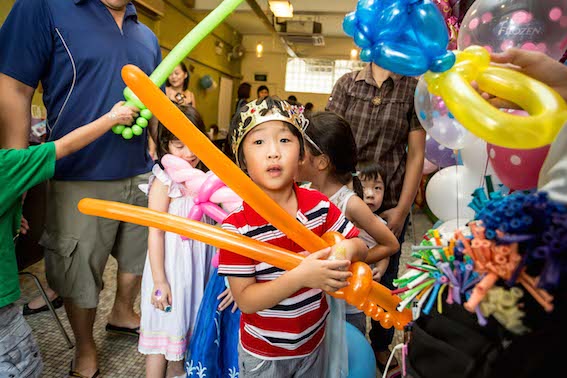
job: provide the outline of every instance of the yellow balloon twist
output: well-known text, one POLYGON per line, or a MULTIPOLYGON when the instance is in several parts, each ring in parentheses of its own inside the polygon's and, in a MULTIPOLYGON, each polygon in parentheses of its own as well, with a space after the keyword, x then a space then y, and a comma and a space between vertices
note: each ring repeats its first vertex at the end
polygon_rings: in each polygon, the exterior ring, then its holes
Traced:
POLYGON ((427 72, 424 77, 431 93, 442 97, 448 109, 461 124, 474 134, 492 144, 509 148, 532 149, 550 144, 567 120, 567 104, 555 91, 546 85, 521 73, 508 68, 490 66, 490 55, 486 49, 478 46, 472 46, 462 51, 456 51, 456 63, 450 70, 442 73, 427 72), (474 80, 481 90, 514 103, 528 112, 529 116, 520 116, 504 112, 490 105, 471 85, 474 80))

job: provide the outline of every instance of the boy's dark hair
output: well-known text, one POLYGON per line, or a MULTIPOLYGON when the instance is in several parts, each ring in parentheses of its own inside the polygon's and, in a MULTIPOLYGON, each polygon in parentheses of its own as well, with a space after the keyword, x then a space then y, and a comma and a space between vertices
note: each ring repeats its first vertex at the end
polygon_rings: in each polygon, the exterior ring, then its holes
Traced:
MULTIPOLYGON (((179 65, 183 71, 187 74, 187 76, 184 80, 183 85, 183 89, 185 92, 188 88, 189 81, 190 77, 190 74, 186 66, 183 62, 180 62, 179 65)), ((171 85, 168 78, 166 81, 166 85, 167 87, 171 86, 171 85)))
POLYGON ((258 87, 257 92, 258 97, 259 95, 259 93, 263 90, 264 90, 268 91, 269 94, 269 88, 265 85, 262 85, 258 87))
MULTIPOLYGON (((158 128, 158 138, 157 149, 158 161, 160 161, 163 156, 169 153, 168 148, 170 141, 179 139, 159 121, 158 128)), ((205 125, 200 115, 194 107, 185 105, 179 105, 175 104, 193 124, 204 134, 206 134, 205 125)))
MULTIPOLYGON (((305 133, 329 159, 332 169, 332 174, 341 184, 345 185, 353 181, 353 189, 359 197, 363 198, 363 189, 360 180, 356 177, 357 153, 356 143, 349 124, 344 118, 332 112, 317 112, 310 117, 310 125, 306 128, 305 133)), ((316 148, 308 143, 310 154, 317 156, 322 155, 316 148)))
MULTIPOLYGON (((268 96, 255 101, 256 105, 259 105, 265 101, 268 109, 263 109, 260 114, 265 115, 271 111, 277 111, 286 116, 290 115, 281 106, 281 102, 282 100, 275 96, 268 96)), ((224 152, 235 162, 235 158, 232 153, 232 146, 235 141, 234 138, 235 130, 239 127, 239 123, 242 121, 241 116, 241 112, 237 111, 231 121, 227 138, 227 150, 230 150, 230 153, 224 152)), ((298 138, 300 145, 300 161, 304 158, 305 151, 303 135, 296 127, 286 122, 284 122, 292 133, 292 134, 298 138)), ((245 171, 246 169, 244 155, 242 148, 245 137, 238 147, 237 155, 240 168, 245 171)))
POLYGON ((305 104, 305 111, 312 111, 313 107, 314 107, 313 103, 309 102, 305 104))
POLYGON ((237 93, 238 99, 248 99, 250 96, 251 85, 247 82, 244 82, 239 85, 237 93))
POLYGON ((382 168, 378 163, 372 160, 367 160, 365 159, 358 162, 357 167, 358 177, 362 180, 376 180, 379 178, 385 183, 382 168))

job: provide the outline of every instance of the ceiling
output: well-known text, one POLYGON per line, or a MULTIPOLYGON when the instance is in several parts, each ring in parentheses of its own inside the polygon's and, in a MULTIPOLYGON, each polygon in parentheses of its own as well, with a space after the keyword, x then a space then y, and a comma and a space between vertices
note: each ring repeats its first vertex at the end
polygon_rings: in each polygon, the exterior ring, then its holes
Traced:
MULTIPOLYGON (((289 45, 298 56, 307 57, 336 56, 348 56, 351 48, 355 47, 352 39, 346 36, 342 30, 342 22, 345 15, 355 9, 357 0, 291 0, 294 10, 294 17, 290 19, 275 19, 269 9, 268 0, 255 0, 270 22, 281 22, 286 20, 301 21, 314 21, 322 24, 322 34, 325 40, 325 46, 320 47, 307 44, 295 44, 289 45)), ((244 47, 248 50, 253 50, 257 41, 263 41, 265 53, 286 53, 286 47, 278 36, 273 33, 252 10, 245 0, 225 21, 244 36, 244 47)), ((195 0, 194 10, 207 13, 219 5, 219 0, 195 0)))

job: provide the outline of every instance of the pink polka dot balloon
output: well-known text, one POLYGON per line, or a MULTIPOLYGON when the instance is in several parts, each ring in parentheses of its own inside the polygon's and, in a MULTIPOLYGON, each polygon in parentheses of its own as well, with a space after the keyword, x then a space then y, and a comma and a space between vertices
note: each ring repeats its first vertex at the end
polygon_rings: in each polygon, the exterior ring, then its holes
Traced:
POLYGON ((487 152, 493 169, 496 174, 503 184, 512 189, 519 190, 534 189, 537 185, 539 173, 549 150, 549 146, 545 146, 540 148, 530 150, 510 149, 490 144, 487 144, 487 152))
POLYGON ((458 39, 458 48, 462 50, 471 45, 481 45, 491 52, 500 52, 513 47, 542 52, 556 59, 560 59, 567 48, 567 0, 477 0, 469 9, 462 22, 458 39))

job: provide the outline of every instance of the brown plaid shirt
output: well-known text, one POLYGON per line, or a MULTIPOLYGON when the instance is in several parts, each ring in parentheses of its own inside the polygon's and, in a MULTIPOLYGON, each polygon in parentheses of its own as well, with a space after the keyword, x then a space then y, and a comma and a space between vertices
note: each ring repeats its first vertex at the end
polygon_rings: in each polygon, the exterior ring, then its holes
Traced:
POLYGON ((342 116, 349 122, 357 144, 358 152, 358 158, 377 161, 385 174, 384 180, 386 187, 381 211, 396 207, 402 190, 407 154, 408 137, 411 130, 420 130, 421 126, 414 111, 414 94, 417 83, 416 78, 391 74, 385 82, 379 88, 372 76, 370 63, 363 70, 346 74, 337 81, 327 104, 326 110, 332 111, 342 116))

